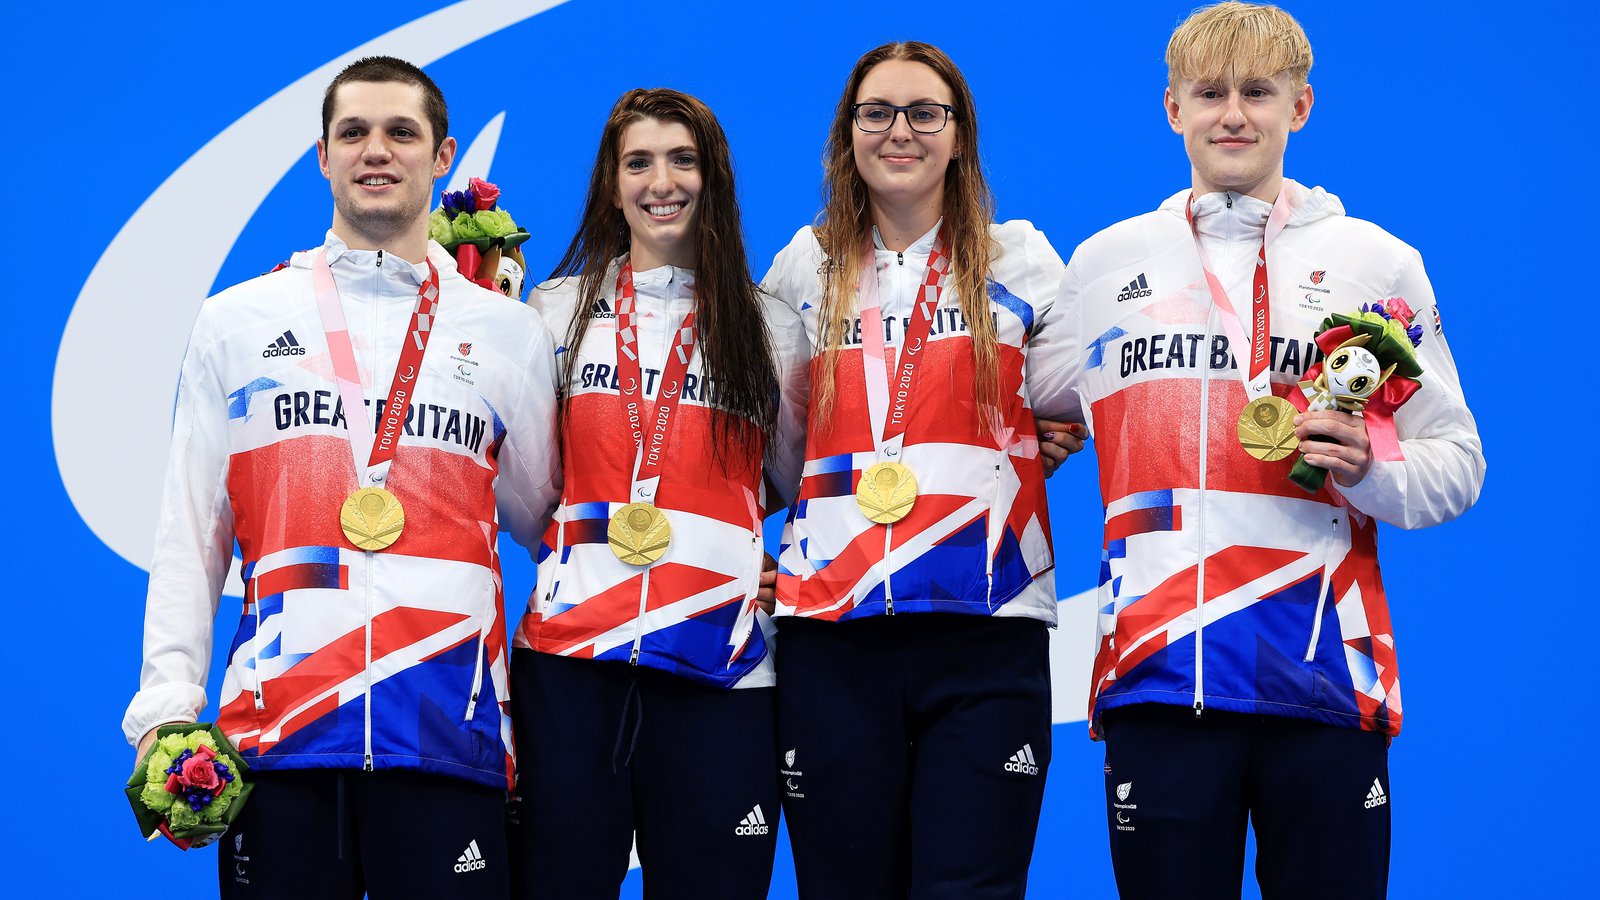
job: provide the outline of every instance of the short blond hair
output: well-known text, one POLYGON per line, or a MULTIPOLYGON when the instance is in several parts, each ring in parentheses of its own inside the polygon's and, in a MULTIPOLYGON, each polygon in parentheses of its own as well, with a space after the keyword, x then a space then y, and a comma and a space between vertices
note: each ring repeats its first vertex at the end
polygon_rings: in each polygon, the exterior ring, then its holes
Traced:
POLYGON ((1171 87, 1181 79, 1200 81, 1223 81, 1229 78, 1239 82, 1286 73, 1296 89, 1305 85, 1313 60, 1312 48, 1303 27, 1288 13, 1276 6, 1229 1, 1195 10, 1173 33, 1165 53, 1171 87))

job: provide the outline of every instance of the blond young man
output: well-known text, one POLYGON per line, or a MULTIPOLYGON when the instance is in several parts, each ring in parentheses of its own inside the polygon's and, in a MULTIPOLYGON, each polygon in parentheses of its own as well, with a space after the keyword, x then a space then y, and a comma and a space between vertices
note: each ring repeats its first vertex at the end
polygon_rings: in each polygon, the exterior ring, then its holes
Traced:
POLYGON ((1264 897, 1369 898, 1386 894, 1390 828, 1387 746, 1402 724, 1394 641, 1375 550, 1378 520, 1412 529, 1449 521, 1476 502, 1485 462, 1418 253, 1374 225, 1348 216, 1335 196, 1282 177, 1288 136, 1306 126, 1313 104, 1310 43, 1296 20, 1276 7, 1226 2, 1197 11, 1175 31, 1168 46, 1167 114, 1192 163, 1193 184, 1150 213, 1117 224, 1086 241, 1073 255, 1060 293, 1066 321, 1053 337, 1074 352, 1031 357, 1070 362, 1054 370, 1028 372, 1037 411, 1046 419, 1086 421, 1096 439, 1106 518, 1091 730, 1106 741, 1107 820, 1118 886, 1124 897, 1239 897, 1247 822, 1255 822, 1258 878, 1264 897), (1421 326, 1421 387, 1393 416, 1392 425, 1337 410, 1292 415, 1293 434, 1306 461, 1330 474, 1324 488, 1310 494, 1286 478, 1295 456, 1266 462, 1246 452, 1239 422, 1248 402, 1287 397, 1322 353, 1311 340, 1324 317, 1394 298, 1404 300, 1421 326))

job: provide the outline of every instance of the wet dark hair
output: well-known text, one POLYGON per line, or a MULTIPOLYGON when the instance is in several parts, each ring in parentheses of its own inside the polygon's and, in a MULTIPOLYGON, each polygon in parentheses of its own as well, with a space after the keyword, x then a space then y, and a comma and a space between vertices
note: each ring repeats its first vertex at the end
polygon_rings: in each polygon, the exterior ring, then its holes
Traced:
POLYGON ((327 142, 336 104, 338 90, 342 85, 353 82, 378 83, 400 83, 418 86, 422 91, 424 113, 432 132, 433 150, 436 155, 448 133, 448 111, 442 92, 434 81, 418 67, 401 59, 385 56, 364 57, 344 68, 326 88, 322 105, 322 141, 327 142))
MULTIPOLYGON (((776 424, 777 377, 759 293, 749 273, 729 147, 724 131, 709 108, 697 98, 674 90, 660 88, 628 90, 614 105, 603 128, 579 229, 549 278, 579 277, 578 300, 565 342, 570 350, 580 347, 605 283, 611 261, 631 249, 631 236, 624 214, 613 202, 617 195, 624 129, 645 119, 682 124, 689 130, 697 149, 702 183, 694 218, 697 350, 704 375, 717 386, 717 404, 732 415, 714 417, 713 456, 719 460, 738 459, 740 454, 724 455, 724 450, 756 446, 750 441, 759 436, 769 449, 776 424)), ((578 353, 565 353, 561 385, 570 384, 578 353)))

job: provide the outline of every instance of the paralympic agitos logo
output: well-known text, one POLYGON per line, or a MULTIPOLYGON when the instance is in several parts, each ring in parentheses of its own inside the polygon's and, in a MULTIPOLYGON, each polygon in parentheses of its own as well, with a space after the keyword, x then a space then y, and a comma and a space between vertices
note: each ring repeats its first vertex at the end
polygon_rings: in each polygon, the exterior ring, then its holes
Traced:
MULTIPOLYGON (((554 29, 557 17, 538 17, 564 0, 468 0, 446 6, 370 38, 379 28, 363 32, 361 44, 325 61, 309 60, 282 85, 217 133, 164 136, 196 148, 169 172, 142 172, 119 183, 159 185, 147 195, 115 196, 116 185, 104 187, 112 208, 134 210, 115 232, 90 236, 105 246, 79 291, 60 337, 52 387, 52 444, 64 489, 84 523, 104 546, 141 571, 149 568, 171 429, 174 391, 196 311, 207 296, 226 286, 217 281, 241 237, 260 237, 272 229, 271 211, 284 203, 273 195, 290 174, 308 175, 323 89, 343 66, 365 55, 387 54, 405 58, 443 75, 436 63, 462 50, 523 37, 522 28, 491 41, 490 37, 537 16, 530 29, 554 29), (140 302, 129 302, 136 285, 140 302)), ((504 89, 504 78, 487 74, 506 64, 504 58, 480 70, 482 82, 441 84, 449 97, 474 97, 452 109, 453 130, 461 144, 449 179, 435 188, 456 189, 471 174, 490 178, 504 120, 520 121, 522 92, 504 89)), ((319 196, 302 198, 291 231, 274 231, 252 275, 315 242, 328 221, 332 199, 322 181, 319 196)), ((1087 703, 1088 643, 1057 665, 1057 720, 1081 722, 1087 703)), ((1065 634, 1093 628, 1091 597, 1062 605, 1065 634)), ((936 310, 932 335, 965 331, 965 323, 954 308, 936 310)), ((715 403, 714 385, 686 380, 681 390, 685 403, 715 403)), ((321 335, 295 331, 308 352, 291 358, 303 362, 322 352, 321 335)), ((215 109, 246 108, 218 90, 192 102, 222 101, 215 109)), ((598 17, 574 5, 558 19, 592 24, 598 17)), ((570 139, 591 153, 593 137, 580 128, 570 139)), ((229 575, 224 593, 242 594, 237 568, 229 575)), ((261 354, 269 334, 249 350, 261 354)), ((571 224, 561 220, 548 227, 559 232, 571 224)), ((652 84, 654 76, 640 73, 634 80, 652 84)), ((294 59, 295 48, 285 48, 280 57, 294 59)), ((154 84, 153 93, 179 90, 154 84)))

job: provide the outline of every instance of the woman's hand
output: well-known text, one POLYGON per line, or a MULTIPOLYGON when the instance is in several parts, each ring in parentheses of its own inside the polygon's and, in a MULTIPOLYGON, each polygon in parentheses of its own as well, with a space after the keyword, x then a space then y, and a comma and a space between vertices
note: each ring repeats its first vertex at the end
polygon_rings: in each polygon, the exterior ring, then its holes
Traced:
POLYGON ((1036 419, 1036 426, 1038 433, 1044 473, 1047 478, 1073 453, 1081 451, 1084 446, 1084 439, 1087 435, 1087 429, 1080 424, 1041 419, 1036 419))
POLYGON ((756 599, 756 605, 770 616, 774 611, 775 597, 775 585, 777 570, 776 560, 769 554, 764 554, 764 559, 760 575, 758 593, 756 599))

